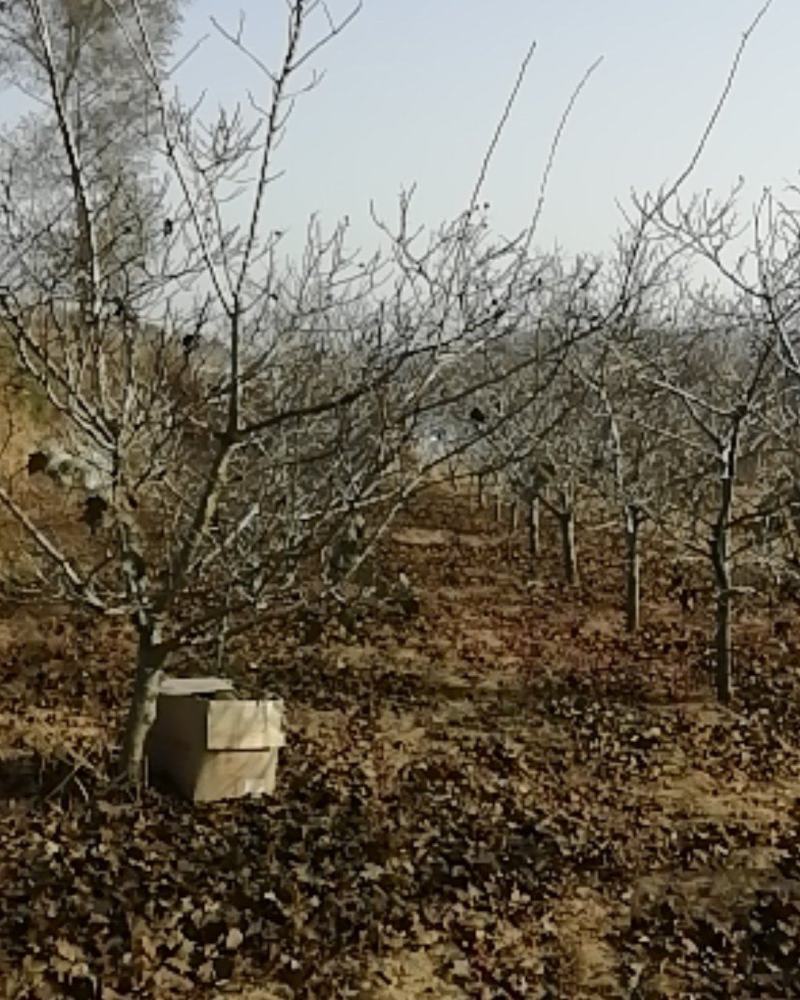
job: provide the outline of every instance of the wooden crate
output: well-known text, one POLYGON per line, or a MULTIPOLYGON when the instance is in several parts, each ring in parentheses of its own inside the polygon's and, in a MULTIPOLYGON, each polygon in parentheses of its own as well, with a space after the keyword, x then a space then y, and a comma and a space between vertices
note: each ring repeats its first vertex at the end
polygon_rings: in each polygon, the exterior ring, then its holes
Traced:
POLYGON ((233 698, 231 682, 218 678, 164 678, 158 700, 156 719, 149 734, 146 749, 150 772, 166 775, 183 795, 195 802, 203 802, 254 795, 272 794, 275 788, 278 748, 284 745, 283 704, 280 700, 247 700, 233 698))

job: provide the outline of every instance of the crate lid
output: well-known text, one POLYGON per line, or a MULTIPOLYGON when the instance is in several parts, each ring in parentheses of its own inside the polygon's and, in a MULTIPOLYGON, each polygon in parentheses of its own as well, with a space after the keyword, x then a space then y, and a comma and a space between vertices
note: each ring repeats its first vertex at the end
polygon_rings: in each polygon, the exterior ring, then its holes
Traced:
POLYGON ((224 678, 210 677, 181 678, 166 676, 162 679, 159 691, 160 695, 184 697, 195 695, 206 695, 220 692, 233 691, 233 682, 224 678))

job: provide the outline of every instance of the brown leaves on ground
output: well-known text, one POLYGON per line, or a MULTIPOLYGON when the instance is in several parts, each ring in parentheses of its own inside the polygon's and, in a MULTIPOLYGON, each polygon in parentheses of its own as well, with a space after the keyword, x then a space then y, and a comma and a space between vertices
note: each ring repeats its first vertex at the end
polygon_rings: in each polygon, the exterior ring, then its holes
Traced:
POLYGON ((8 612, 0 627, 0 893, 0 997, 207 997, 399 1000, 410 998, 800 997, 800 751, 800 690, 790 649, 797 609, 780 607, 781 635, 762 606, 744 607, 738 658, 740 697, 733 711, 715 707, 709 690, 706 610, 702 598, 688 614, 669 595, 669 573, 656 559, 648 570, 643 632, 626 638, 618 603, 622 580, 613 536, 583 544, 583 589, 574 594, 559 582, 557 562, 548 557, 534 586, 526 579, 523 537, 510 546, 465 497, 433 493, 419 501, 386 544, 382 563, 409 577, 416 601, 377 604, 353 617, 347 634, 320 627, 314 635, 271 622, 237 647, 233 668, 240 686, 272 691, 287 700, 291 730, 274 799, 191 806, 156 788, 136 804, 104 779, 127 691, 131 640, 124 628, 68 618, 60 608, 8 612))

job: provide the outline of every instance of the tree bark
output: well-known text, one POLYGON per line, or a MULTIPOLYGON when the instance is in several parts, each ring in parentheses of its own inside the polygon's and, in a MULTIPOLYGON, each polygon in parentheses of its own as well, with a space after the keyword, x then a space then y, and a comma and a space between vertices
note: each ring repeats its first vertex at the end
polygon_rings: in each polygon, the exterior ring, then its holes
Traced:
POLYGON ((123 773, 132 784, 138 787, 143 778, 145 742, 156 715, 157 700, 164 672, 165 650, 159 645, 157 629, 151 627, 141 627, 139 633, 134 689, 124 731, 121 767, 123 773))
POLYGON ((640 571, 639 530, 641 523, 641 514, 638 508, 633 504, 626 506, 625 517, 626 555, 626 627, 629 632, 634 632, 640 627, 640 571))
POLYGON ((527 511, 528 545, 531 575, 535 574, 538 567, 538 563, 541 550, 540 521, 540 505, 538 496, 534 496, 529 500, 527 511))
POLYGON ((716 655, 715 674, 716 690, 719 701, 724 704, 730 703, 733 695, 733 685, 732 681, 733 669, 732 640, 732 595, 730 589, 718 589, 717 597, 716 620, 716 655))
POLYGON ((561 507, 558 514, 562 543, 562 552, 565 576, 568 584, 572 587, 578 583, 578 567, 575 537, 575 522, 573 506, 565 490, 561 493, 561 507))
POLYGON ((502 498, 498 485, 495 489, 493 505, 493 515, 495 523, 500 523, 502 519, 502 498))
POLYGON ((733 596, 732 592, 730 567, 728 529, 727 524, 718 522, 711 542, 716 594, 715 637, 715 683, 718 700, 724 704, 731 702, 733 692, 732 631, 733 596))
POLYGON ((482 508, 484 504, 484 476, 481 472, 477 473, 476 493, 477 505, 478 509, 482 508))
POLYGON ((710 545, 716 592, 715 674, 716 692, 720 702, 727 705, 733 696, 732 627, 733 599, 730 552, 730 518, 733 505, 736 450, 735 438, 725 461, 721 483, 720 506, 710 545))

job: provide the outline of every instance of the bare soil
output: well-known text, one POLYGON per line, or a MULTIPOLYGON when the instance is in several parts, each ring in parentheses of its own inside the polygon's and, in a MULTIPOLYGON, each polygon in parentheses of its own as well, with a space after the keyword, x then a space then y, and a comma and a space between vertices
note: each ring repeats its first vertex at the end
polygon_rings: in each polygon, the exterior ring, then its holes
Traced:
POLYGON ((689 612, 672 593, 673 567, 665 552, 651 552, 644 569, 643 627, 635 637, 623 633, 621 541, 611 530, 579 534, 582 584, 573 590, 561 582, 554 530, 545 532, 545 556, 532 579, 522 533, 511 536, 465 495, 438 487, 421 496, 401 518, 379 556, 384 574, 409 577, 415 599, 374 602, 346 629, 333 625, 307 645, 301 624, 271 619, 234 649, 230 669, 241 690, 274 692, 288 705, 290 731, 275 798, 191 806, 162 788, 149 788, 138 802, 105 778, 130 685, 131 638, 124 624, 96 621, 59 607, 5 607, 0 615, 0 978, 6 997, 208 997, 397 1000, 419 998, 800 997, 800 685, 797 606, 756 596, 738 609, 736 702, 728 710, 715 705, 710 685, 711 610, 704 587, 689 612))

